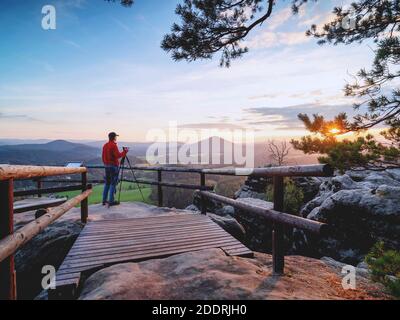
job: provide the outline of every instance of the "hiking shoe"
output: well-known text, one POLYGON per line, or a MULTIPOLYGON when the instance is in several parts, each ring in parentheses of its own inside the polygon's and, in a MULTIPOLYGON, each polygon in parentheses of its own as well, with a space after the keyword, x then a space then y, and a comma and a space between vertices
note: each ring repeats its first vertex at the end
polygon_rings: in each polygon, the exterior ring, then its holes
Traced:
POLYGON ((113 201, 115 202, 112 202, 108 204, 109 206, 109 207, 121 205, 120 204, 118 201, 113 201))
POLYGON ((103 201, 102 204, 104 206, 108 204, 108 202, 107 201, 103 201))

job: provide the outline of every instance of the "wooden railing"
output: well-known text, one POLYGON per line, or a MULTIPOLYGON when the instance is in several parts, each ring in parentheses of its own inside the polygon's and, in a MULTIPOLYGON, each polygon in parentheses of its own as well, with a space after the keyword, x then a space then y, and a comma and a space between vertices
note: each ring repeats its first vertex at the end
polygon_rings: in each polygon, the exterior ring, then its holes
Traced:
MULTIPOLYGON (((19 248, 41 232, 45 228, 72 208, 81 203, 81 219, 83 223, 87 223, 88 213, 88 197, 91 192, 91 187, 87 183, 87 169, 83 168, 24 166, 20 166, 0 165, 0 300, 13 300, 17 298, 16 285, 16 279, 14 261, 14 254, 19 248), (44 177, 66 175, 81 174, 81 183, 79 188, 83 193, 59 206, 47 210, 46 214, 31 222, 14 232, 14 195, 32 195, 36 194, 41 195, 50 191, 41 189, 41 184, 38 183, 38 189, 21 192, 14 192, 14 180, 36 179, 44 177)), ((58 188, 59 191, 66 191, 69 187, 58 188)))
MULTIPOLYGON (((123 178, 124 181, 157 186, 158 202, 159 207, 163 205, 162 187, 170 187, 194 190, 199 193, 201 201, 201 214, 207 214, 207 199, 230 205, 248 214, 261 216, 273 223, 272 247, 273 263, 273 270, 275 274, 284 274, 284 255, 283 226, 294 227, 321 235, 327 234, 328 226, 322 223, 283 213, 284 193, 284 177, 328 177, 333 175, 333 169, 328 165, 309 165, 303 166, 273 167, 250 169, 243 168, 233 169, 211 169, 176 167, 161 167, 135 166, 131 169, 138 171, 148 171, 157 172, 157 180, 147 180, 141 179, 135 180, 123 178), (248 204, 212 193, 214 186, 206 185, 206 175, 269 177, 273 179, 274 195, 274 209, 270 210, 248 204), (189 173, 199 174, 199 185, 166 182, 163 181, 162 172, 189 173)), ((15 278, 13 254, 17 249, 74 206, 81 202, 81 216, 82 222, 86 223, 88 215, 88 197, 91 191, 91 184, 105 183, 103 180, 97 180, 87 181, 87 169, 104 169, 104 166, 88 166, 84 168, 52 167, 12 166, 0 166, 0 298, 16 298, 15 287, 15 278), (82 190, 82 194, 59 207, 48 210, 47 214, 39 218, 13 233, 13 196, 39 195, 73 190, 82 190), (31 190, 13 191, 13 183, 14 179, 35 179, 38 188, 31 190), (42 178, 70 174, 81 174, 81 180, 42 180, 42 178), (43 183, 59 183, 78 184, 59 187, 43 188, 43 183)), ((131 168, 125 168, 127 172, 131 168)))
MULTIPOLYGON (((157 180, 149 180, 139 179, 135 180, 123 178, 121 179, 126 182, 136 182, 140 184, 157 186, 158 206, 163 207, 163 196, 162 187, 166 187, 181 188, 190 190, 213 191, 215 187, 211 185, 206 185, 206 175, 238 176, 241 177, 268 177, 272 178, 277 177, 328 177, 333 175, 334 171, 332 167, 328 165, 302 165, 300 166, 272 167, 260 168, 223 168, 213 169, 178 167, 141 166, 133 166, 132 169, 136 171, 146 171, 157 172, 157 180), (199 174, 199 185, 176 183, 163 182, 162 175, 163 172, 199 174)), ((105 169, 101 164, 96 166, 87 166, 87 169, 105 169)), ((90 180, 89 184, 103 184, 104 180, 90 180)), ((202 212, 205 213, 205 201, 202 201, 202 212)), ((47 181, 49 183, 58 183, 63 182, 58 180, 47 181)), ((125 172, 129 172, 130 168, 124 167, 125 172)), ((68 180, 71 183, 80 181, 68 180)))

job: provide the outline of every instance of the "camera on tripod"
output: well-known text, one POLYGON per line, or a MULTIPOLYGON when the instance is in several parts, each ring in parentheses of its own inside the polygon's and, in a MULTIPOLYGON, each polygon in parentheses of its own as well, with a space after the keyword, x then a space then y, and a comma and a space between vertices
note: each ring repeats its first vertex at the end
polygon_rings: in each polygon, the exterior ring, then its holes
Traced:
MULTIPOLYGON (((122 187, 122 183, 124 180, 124 170, 126 169, 130 171, 133 177, 133 181, 132 182, 136 183, 137 186, 143 200, 143 202, 146 202, 145 198, 142 191, 137 179, 135 175, 135 171, 131 164, 130 159, 126 156, 121 159, 121 162, 118 171, 118 176, 120 176, 120 180, 119 178, 120 183, 118 199, 118 202, 120 202, 122 187), (127 167, 125 167, 125 162, 127 165, 127 167)), ((129 147, 123 147, 123 150, 127 152, 128 150, 129 152, 129 147)))

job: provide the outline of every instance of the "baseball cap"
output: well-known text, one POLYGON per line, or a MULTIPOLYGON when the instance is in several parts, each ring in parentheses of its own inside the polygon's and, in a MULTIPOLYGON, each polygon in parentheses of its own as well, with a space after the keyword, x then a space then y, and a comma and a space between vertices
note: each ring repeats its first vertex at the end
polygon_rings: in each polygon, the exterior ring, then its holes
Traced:
POLYGON ((112 132, 108 134, 108 136, 110 140, 115 138, 116 137, 120 135, 116 134, 118 133, 112 132))

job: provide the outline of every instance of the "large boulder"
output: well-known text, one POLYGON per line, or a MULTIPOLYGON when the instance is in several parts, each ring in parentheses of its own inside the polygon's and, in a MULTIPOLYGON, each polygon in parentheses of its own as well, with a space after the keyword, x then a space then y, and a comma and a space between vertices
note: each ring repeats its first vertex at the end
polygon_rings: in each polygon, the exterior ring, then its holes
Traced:
POLYGON ((33 299, 42 289, 41 282, 43 277, 42 268, 48 265, 52 266, 56 269, 59 267, 84 226, 78 221, 69 221, 55 222, 17 251, 15 258, 15 262, 17 277, 17 290, 19 299, 33 299))
POLYGON ((222 216, 210 213, 207 213, 207 216, 227 232, 240 241, 244 241, 246 234, 246 232, 244 228, 237 220, 232 217, 228 215, 222 216))
MULTIPOLYGON (((249 176, 246 180, 244 184, 235 194, 235 199, 244 198, 252 198, 257 199, 266 200, 266 194, 269 187, 272 187, 273 182, 272 178, 257 177, 253 177, 249 176)), ((312 177, 293 177, 292 179, 296 187, 302 190, 304 197, 304 202, 307 202, 311 200, 318 194, 321 183, 326 180, 326 178, 312 177)))
POLYGON ((304 217, 322 222, 328 223, 332 230, 331 237, 322 239, 296 231, 294 249, 296 253, 321 256, 329 256, 343 262, 356 264, 361 261, 376 242, 381 240, 385 242, 387 246, 396 249, 400 248, 400 169, 393 169, 380 172, 363 171, 349 172, 343 175, 335 177, 321 184, 318 196, 305 205, 301 213, 304 217))
POLYGON ((318 194, 320 186, 326 179, 327 178, 311 177, 294 177, 292 179, 296 187, 300 189, 302 191, 303 195, 303 199, 304 203, 306 203, 310 201, 318 194))
POLYGON ((256 300, 297 299, 360 299, 387 298, 380 285, 374 284, 369 281, 357 283, 357 290, 345 291, 341 285, 342 275, 337 275, 337 270, 325 262, 315 259, 297 256, 286 257, 286 276, 273 276, 272 271, 272 262, 271 255, 256 253, 254 259, 241 258, 228 256, 220 249, 210 249, 180 254, 163 259, 157 259, 136 263, 119 264, 100 270, 87 279, 80 296, 80 300, 146 300, 150 299, 167 300, 229 300, 252 299, 256 300))
POLYGON ((235 199, 242 198, 254 198, 264 200, 266 199, 266 192, 267 188, 272 182, 273 181, 269 178, 257 177, 251 177, 251 176, 247 178, 245 182, 235 194, 235 199))
MULTIPOLYGON (((235 212, 234 208, 230 206, 223 206, 215 204, 211 210, 207 209, 207 216, 213 220, 217 224, 227 232, 240 241, 245 241, 246 233, 245 229, 233 216, 235 212)), ((193 204, 185 208, 185 210, 197 213, 199 213, 202 211, 195 205, 193 204)))

